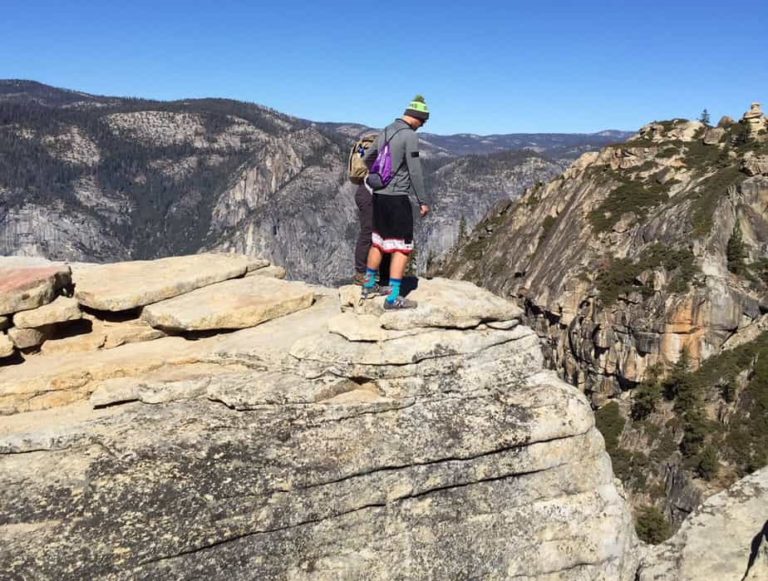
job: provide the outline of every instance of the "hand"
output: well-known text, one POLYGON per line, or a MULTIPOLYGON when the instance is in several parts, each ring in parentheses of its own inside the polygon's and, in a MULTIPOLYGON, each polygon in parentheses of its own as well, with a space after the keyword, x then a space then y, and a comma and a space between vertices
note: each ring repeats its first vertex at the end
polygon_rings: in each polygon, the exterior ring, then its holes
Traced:
POLYGON ((421 217, 425 217, 430 211, 430 210, 429 206, 425 204, 421 204, 420 207, 420 215, 421 217))

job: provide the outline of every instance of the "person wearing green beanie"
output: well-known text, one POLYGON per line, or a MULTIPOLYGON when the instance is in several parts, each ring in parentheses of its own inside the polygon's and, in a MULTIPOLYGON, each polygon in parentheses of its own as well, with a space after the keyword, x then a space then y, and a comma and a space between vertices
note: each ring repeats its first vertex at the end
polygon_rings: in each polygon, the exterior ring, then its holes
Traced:
POLYGON ((384 303, 385 310, 416 308, 417 303, 400 295, 400 288, 410 255, 414 248, 413 237, 413 212, 410 200, 410 194, 415 197, 419 206, 419 214, 423 219, 430 211, 426 198, 416 130, 424 126, 431 114, 423 96, 417 95, 407 106, 402 117, 397 119, 380 133, 375 143, 367 152, 364 159, 372 169, 365 182, 373 195, 373 222, 372 245, 368 255, 366 276, 362 292, 362 298, 383 294, 378 284, 378 271, 384 254, 391 254, 389 285, 390 289, 384 303))

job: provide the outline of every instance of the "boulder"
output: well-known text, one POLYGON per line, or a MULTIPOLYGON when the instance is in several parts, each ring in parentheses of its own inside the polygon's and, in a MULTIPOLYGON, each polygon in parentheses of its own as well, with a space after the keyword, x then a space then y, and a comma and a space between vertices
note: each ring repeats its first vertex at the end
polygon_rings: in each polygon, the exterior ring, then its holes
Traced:
POLYGON ((722 128, 726 128, 731 126, 735 124, 736 122, 732 117, 728 116, 722 116, 717 125, 717 127, 722 128))
POLYGON ((747 175, 752 176, 764 175, 768 176, 768 155, 757 155, 752 152, 748 152, 744 157, 742 161, 742 169, 747 175))
POLYGON ((60 289, 71 283, 71 273, 69 267, 65 266, 38 266, 40 267, 0 268, 0 315, 6 315, 37 308, 50 302, 60 289))
POLYGON ((722 139, 726 132, 725 128, 719 127, 713 128, 708 128, 704 136, 703 143, 709 145, 714 145, 719 143, 722 139))
POLYGON ((5 333, 0 333, 0 358, 5 358, 10 356, 14 354, 15 350, 15 346, 10 339, 5 333))
POLYGON ((751 581, 768 579, 768 476, 768 468, 763 468, 735 484, 730 488, 709 498, 685 520, 676 535, 666 542, 651 549, 642 562, 637 577, 638 581, 704 581, 729 579, 751 581))
POLYGON ((284 281, 267 277, 247 277, 242 279, 227 281, 196 290, 185 295, 148 306, 143 310, 142 318, 154 328, 175 331, 200 331, 222 329, 240 329, 255 326, 266 321, 309 307, 313 303, 314 293, 311 288, 302 283, 284 281))
POLYGON ((257 259, 239 255, 200 254, 200 255, 173 257, 149 261, 139 261, 108 264, 76 269, 74 274, 75 296, 79 303, 94 309, 106 311, 124 311, 168 299, 208 285, 244 275, 257 259))
POLYGON ((59 296, 49 304, 30 310, 14 314, 13 321, 14 325, 19 328, 29 328, 40 327, 51 324, 77 320, 83 316, 76 299, 59 296))

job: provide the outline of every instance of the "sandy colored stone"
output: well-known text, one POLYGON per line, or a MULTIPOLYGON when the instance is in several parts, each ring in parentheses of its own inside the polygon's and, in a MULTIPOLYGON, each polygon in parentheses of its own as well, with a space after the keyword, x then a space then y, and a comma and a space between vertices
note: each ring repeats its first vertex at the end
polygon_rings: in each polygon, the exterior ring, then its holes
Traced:
POLYGON ((45 328, 23 329, 15 327, 11 327, 8 331, 9 338, 18 349, 26 349, 40 346, 48 338, 50 334, 49 330, 45 328))
POLYGON ((41 351, 44 355, 57 355, 92 351, 96 351, 104 346, 106 340, 106 336, 104 332, 99 329, 93 332, 60 339, 49 340, 42 344, 41 351))
POLYGON ((279 279, 285 279, 287 273, 286 272, 285 268, 275 265, 270 265, 251 271, 245 276, 262 276, 271 277, 279 279))
POLYGON ((313 302, 314 294, 310 287, 302 283, 283 281, 266 277, 248 277, 240 279, 228 281, 205 287, 182 296, 148 306, 143 310, 142 319, 154 327, 165 330, 188 331, 197 331, 221 329, 240 329, 255 326, 266 321, 309 307, 313 302))
POLYGON ((70 298, 59 296, 50 303, 32 310, 25 311, 15 314, 13 318, 13 322, 16 327, 23 328, 31 328, 40 327, 51 324, 77 320, 82 317, 82 313, 80 309, 79 304, 74 298, 70 298))
POLYGON ((709 498, 685 520, 677 533, 668 541, 651 549, 641 565, 637 581, 708 581, 732 579, 736 580, 755 581, 768 579, 768 473, 768 468, 763 468, 738 482, 730 488, 709 498))
POLYGON ((163 331, 154 328, 141 319, 137 319, 117 324, 111 323, 103 324, 102 328, 105 335, 105 341, 102 348, 111 349, 125 344, 150 341, 167 336, 163 331))
POLYGON ((84 353, 71 353, 59 355, 42 355, 31 358, 22 365, 7 367, 0 370, 0 415, 38 410, 64 405, 87 398, 94 388, 93 382, 115 377, 138 375, 169 365, 196 362, 199 356, 194 351, 200 347, 181 338, 169 337, 148 343, 136 343, 113 349, 84 353))
POLYGON ((0 315, 6 315, 36 308, 48 303, 55 297, 59 289, 69 284, 71 273, 69 267, 59 265, 49 266, 28 267, 16 268, 0 268, 0 315))
POLYGON ((8 336, 4 333, 0 333, 0 358, 4 358, 13 355, 15 349, 14 345, 8 336))
POLYGON ((156 260, 115 263, 76 269, 74 274, 75 296, 79 303, 94 309, 109 311, 123 311, 168 299, 208 285, 244 275, 254 259, 241 255, 202 254, 198 255, 164 258, 156 260))

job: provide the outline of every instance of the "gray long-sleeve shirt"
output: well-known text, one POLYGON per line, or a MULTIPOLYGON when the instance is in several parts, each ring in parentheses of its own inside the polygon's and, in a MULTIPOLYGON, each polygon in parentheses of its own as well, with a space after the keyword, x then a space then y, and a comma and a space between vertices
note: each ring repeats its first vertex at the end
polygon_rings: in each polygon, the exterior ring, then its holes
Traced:
POLYGON ((412 193, 420 204, 427 203, 426 195, 416 132, 403 119, 396 119, 393 123, 386 127, 379 135, 373 146, 367 150, 364 161, 370 168, 379 151, 384 145, 385 139, 389 139, 390 149, 392 158, 393 178, 386 187, 376 191, 377 194, 392 195, 408 195, 412 193))

